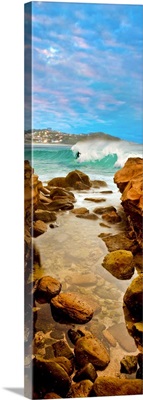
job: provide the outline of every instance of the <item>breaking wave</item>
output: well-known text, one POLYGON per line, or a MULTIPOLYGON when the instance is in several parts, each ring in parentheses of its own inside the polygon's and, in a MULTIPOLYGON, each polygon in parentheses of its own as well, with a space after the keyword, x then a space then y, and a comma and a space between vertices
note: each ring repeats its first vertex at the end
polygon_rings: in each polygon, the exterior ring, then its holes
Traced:
POLYGON ((108 168, 114 167, 119 168, 123 166, 129 157, 143 157, 143 149, 141 144, 130 142, 117 138, 107 135, 102 134, 98 134, 97 137, 91 138, 85 138, 85 140, 79 141, 76 144, 72 146, 72 150, 74 155, 77 159, 79 163, 91 163, 97 162, 101 165, 108 168))

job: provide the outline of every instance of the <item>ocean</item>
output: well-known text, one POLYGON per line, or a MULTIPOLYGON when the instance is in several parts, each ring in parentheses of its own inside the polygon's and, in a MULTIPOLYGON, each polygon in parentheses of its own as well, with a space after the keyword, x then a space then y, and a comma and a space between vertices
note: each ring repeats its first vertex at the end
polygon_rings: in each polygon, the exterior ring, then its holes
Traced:
POLYGON ((99 134, 96 138, 87 139, 77 142, 74 146, 51 144, 34 144, 32 147, 32 161, 31 158, 31 150, 28 144, 25 147, 25 159, 31 160, 34 171, 42 182, 47 181, 58 176, 66 176, 71 171, 76 169, 80 170, 89 175, 90 179, 106 179, 111 181, 113 176, 117 170, 121 168, 129 157, 142 157, 143 155, 142 145, 135 143, 122 140, 111 136, 105 135, 105 137, 99 134), (78 158, 76 158, 78 152, 80 153, 78 158))

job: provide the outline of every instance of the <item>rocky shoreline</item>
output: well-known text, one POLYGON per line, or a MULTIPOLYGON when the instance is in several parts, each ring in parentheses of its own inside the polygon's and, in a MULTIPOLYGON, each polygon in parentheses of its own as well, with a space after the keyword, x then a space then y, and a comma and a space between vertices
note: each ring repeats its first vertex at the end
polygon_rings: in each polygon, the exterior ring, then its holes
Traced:
POLYGON ((141 188, 143 160, 139 159, 129 159, 122 170, 117 172, 114 179, 122 194, 122 205, 127 215, 127 219, 122 208, 121 213, 113 205, 103 206, 106 199, 106 193, 110 194, 106 182, 97 180, 91 181, 87 175, 77 170, 71 172, 64 178, 54 178, 44 186, 36 176, 28 161, 25 161, 25 328, 26 332, 25 359, 26 392, 29 392, 29 370, 33 370, 34 383, 32 396, 36 399, 43 398, 110 396, 143 393, 142 378, 142 366, 143 358, 142 335, 143 330, 142 315, 143 286, 142 277, 142 245, 141 241, 142 211, 141 188), (58 217, 61 213, 70 213, 71 218, 77 218, 84 222, 95 224, 99 222, 100 226, 110 231, 112 226, 116 227, 123 222, 124 231, 115 233, 100 233, 100 238, 106 245, 108 252, 102 259, 99 267, 103 269, 105 273, 110 274, 119 281, 127 281, 131 279, 122 299, 125 324, 121 321, 116 321, 115 312, 118 316, 118 291, 100 275, 91 271, 79 272, 73 273, 62 282, 57 277, 45 274, 38 279, 29 278, 36 268, 41 268, 41 257, 34 244, 35 239, 44 234, 50 229, 54 229, 56 241, 56 233, 59 226, 58 217), (76 207, 76 191, 85 192, 86 207, 76 207), (115 302, 114 318, 110 326, 103 324, 104 317, 110 309, 111 318, 115 302), (119 370, 115 372, 111 366, 114 352, 119 356, 118 364, 119 370), (100 190, 101 197, 88 195, 93 188, 100 190), (88 208, 89 201, 93 203, 92 210, 88 208), (34 246, 34 255, 31 254, 34 246), (101 202, 102 206, 96 204, 101 202))

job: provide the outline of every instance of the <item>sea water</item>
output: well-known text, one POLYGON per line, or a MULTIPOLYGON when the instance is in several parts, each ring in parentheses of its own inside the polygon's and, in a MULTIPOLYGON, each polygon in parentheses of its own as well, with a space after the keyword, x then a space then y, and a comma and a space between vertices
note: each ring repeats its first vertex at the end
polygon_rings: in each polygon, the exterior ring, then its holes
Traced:
POLYGON ((80 170, 89 175, 90 179, 105 179, 111 181, 116 171, 121 168, 129 157, 142 157, 142 145, 137 143, 129 142, 116 138, 110 137, 111 139, 98 136, 97 138, 89 139, 89 138, 78 142, 72 146, 56 144, 36 144, 32 145, 32 151, 28 144, 25 147, 25 159, 31 160, 34 171, 39 177, 40 180, 47 181, 55 177, 66 176, 71 171, 76 169, 80 170), (78 151, 80 156, 77 158, 78 151))

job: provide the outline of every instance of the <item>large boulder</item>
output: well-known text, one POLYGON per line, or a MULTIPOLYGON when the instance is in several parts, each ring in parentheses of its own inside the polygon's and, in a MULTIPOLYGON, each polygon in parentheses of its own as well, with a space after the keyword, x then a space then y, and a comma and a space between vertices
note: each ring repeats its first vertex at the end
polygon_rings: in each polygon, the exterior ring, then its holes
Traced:
POLYGON ((129 158, 122 169, 116 172, 114 178, 114 182, 116 183, 122 194, 121 199, 124 210, 128 218, 128 222, 131 230, 135 235, 137 239, 139 245, 142 249, 143 244, 142 239, 143 212, 143 195, 142 197, 143 191, 143 158, 129 158))
POLYGON ((35 237, 37 237, 42 234, 46 232, 47 231, 47 227, 46 223, 40 220, 36 220, 38 221, 34 221, 33 226, 33 228, 31 234, 35 237))
POLYGON ((127 289, 123 298, 124 302, 131 313, 138 321, 142 320, 142 314, 143 296, 143 278, 142 274, 139 274, 131 283, 127 289))
POLYGON ((59 320, 59 318, 61 318, 70 321, 83 324, 87 322, 92 318, 94 310, 88 303, 89 302, 85 300, 84 296, 75 294, 76 293, 62 293, 57 296, 51 301, 51 306, 52 312, 54 319, 59 320))
POLYGON ((66 210, 70 210, 74 208, 73 202, 71 200, 64 198, 54 199, 47 207, 47 210, 52 211, 66 210))
POLYGON ((92 363, 95 368, 98 369, 105 369, 109 363, 110 362, 110 358, 106 348, 105 347, 102 343, 101 341, 96 338, 83 336, 84 337, 82 337, 76 341, 74 352, 75 352, 76 362, 77 360, 78 365, 82 367, 89 363, 92 363))
POLYGON ((118 279, 130 279, 132 276, 134 272, 133 260, 133 256, 131 252, 126 250, 118 250, 110 253, 105 256, 102 264, 104 268, 108 271, 114 276, 118 279))
POLYGON ((87 174, 83 173, 82 171, 76 170, 75 171, 71 171, 66 177, 65 179, 66 179, 67 186, 72 187, 76 189, 77 187, 77 183, 79 182, 87 186, 87 188, 90 188, 91 186, 91 182, 87 174))
POLYGON ((76 201, 74 194, 70 191, 68 191, 62 188, 58 187, 54 188, 50 191, 50 197, 52 200, 56 200, 60 198, 60 199, 63 198, 71 201, 74 202, 76 201))
POLYGON ((98 377, 95 381, 93 385, 93 390, 96 396, 118 396, 131 395, 135 395, 142 394, 143 392, 143 384, 141 379, 130 379, 122 378, 107 376, 101 376, 103 377, 98 377))
POLYGON ((78 383, 73 383, 71 386, 70 390, 68 394, 68 397, 73 398, 86 398, 90 397, 90 394, 92 390, 93 384, 90 379, 86 379, 84 380, 83 380, 78 383))

